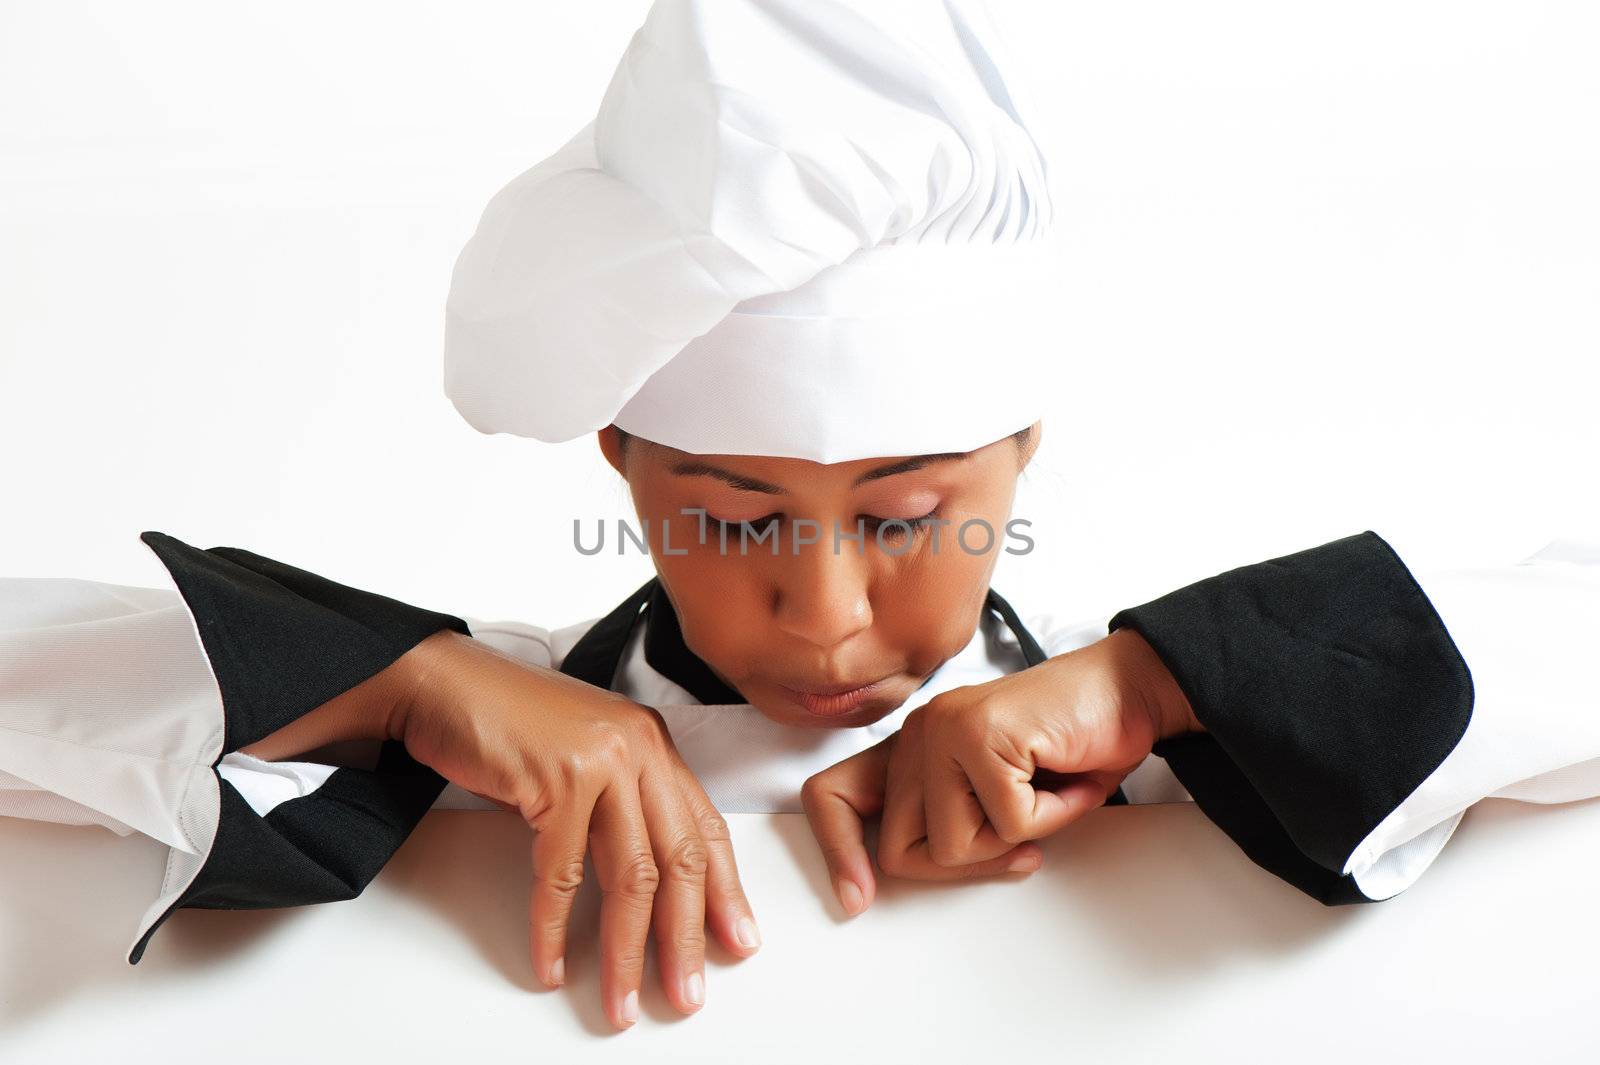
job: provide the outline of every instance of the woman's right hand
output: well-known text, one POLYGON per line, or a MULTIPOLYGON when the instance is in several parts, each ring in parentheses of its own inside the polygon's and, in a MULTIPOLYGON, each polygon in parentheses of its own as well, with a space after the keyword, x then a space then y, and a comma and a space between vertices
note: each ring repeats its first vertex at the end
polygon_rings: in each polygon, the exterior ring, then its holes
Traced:
POLYGON ((535 667, 448 629, 428 637, 395 663, 405 676, 386 729, 416 759, 459 786, 519 813, 534 830, 530 943, 534 971, 549 987, 563 984, 567 926, 590 844, 602 895, 600 937, 602 960, 601 995, 607 1014, 619 1029, 636 1022, 647 935, 654 919, 660 972, 666 994, 680 1012, 692 1013, 704 1003, 705 928, 708 921, 720 941, 738 956, 752 955, 760 943, 753 916, 739 880, 726 824, 680 756, 658 711, 553 670, 535 667))

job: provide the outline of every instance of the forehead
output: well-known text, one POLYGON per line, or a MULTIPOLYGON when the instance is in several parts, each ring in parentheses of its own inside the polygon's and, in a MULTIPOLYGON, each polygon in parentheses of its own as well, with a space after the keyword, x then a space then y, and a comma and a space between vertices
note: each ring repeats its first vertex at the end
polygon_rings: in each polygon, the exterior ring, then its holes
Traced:
POLYGON ((714 479, 743 490, 779 495, 793 488, 830 487, 856 488, 902 474, 932 470, 958 472, 987 468, 986 453, 997 445, 988 445, 975 451, 876 457, 827 464, 799 458, 751 455, 720 455, 691 453, 650 441, 644 441, 652 471, 663 476, 714 479))

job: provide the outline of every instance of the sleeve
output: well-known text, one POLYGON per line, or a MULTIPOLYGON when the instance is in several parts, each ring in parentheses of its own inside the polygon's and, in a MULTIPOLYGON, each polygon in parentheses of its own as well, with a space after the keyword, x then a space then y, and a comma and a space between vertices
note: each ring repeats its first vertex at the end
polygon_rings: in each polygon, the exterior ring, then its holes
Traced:
POLYGON ((1517 564, 1414 574, 1387 541, 1370 530, 1307 550, 1228 571, 1113 615, 1107 629, 1132 627, 1150 642, 1190 700, 1205 732, 1167 738, 1154 747, 1203 811, 1256 863, 1328 905, 1388 899, 1413 884, 1443 849, 1467 807, 1487 796, 1556 803, 1600 795, 1600 704, 1587 663, 1600 633, 1600 541, 1561 540, 1517 564))
POLYGON ((157 896, 140 921, 128 958, 137 964, 156 928, 180 907, 232 909, 288 906, 353 898, 360 893, 410 833, 445 785, 445 779, 409 757, 399 742, 385 741, 372 769, 261 761, 238 751, 386 668, 423 638, 444 628, 471 635, 465 621, 340 584, 238 548, 199 550, 158 531, 140 537, 167 571, 173 589, 130 588, 78 580, 32 579, 0 581, 0 815, 106 827, 121 834, 144 832, 171 848, 157 896))

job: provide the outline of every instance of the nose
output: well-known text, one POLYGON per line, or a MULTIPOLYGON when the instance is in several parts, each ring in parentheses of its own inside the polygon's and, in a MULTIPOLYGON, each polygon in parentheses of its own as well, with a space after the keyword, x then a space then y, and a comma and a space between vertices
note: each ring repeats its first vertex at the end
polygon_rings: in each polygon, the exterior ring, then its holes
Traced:
POLYGON ((872 625, 872 614, 869 597, 869 559, 860 556, 846 541, 835 554, 830 537, 824 534, 818 542, 803 545, 795 555, 785 541, 781 568, 775 591, 775 624, 781 631, 821 648, 832 648, 872 625))

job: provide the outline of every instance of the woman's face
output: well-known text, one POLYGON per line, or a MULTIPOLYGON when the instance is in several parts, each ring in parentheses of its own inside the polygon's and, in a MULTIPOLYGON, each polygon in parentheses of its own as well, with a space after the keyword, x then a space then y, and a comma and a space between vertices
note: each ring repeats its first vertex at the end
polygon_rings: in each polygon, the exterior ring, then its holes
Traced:
POLYGON ((598 436, 607 459, 627 480, 662 583, 677 613, 687 647, 769 718, 786 724, 853 728, 874 722, 903 704, 935 669, 967 645, 975 633, 995 563, 1008 541, 1006 528, 1019 474, 1037 448, 1041 426, 1035 422, 1021 445, 1011 436, 964 454, 875 458, 828 464, 793 458, 692 454, 605 428, 598 436))

